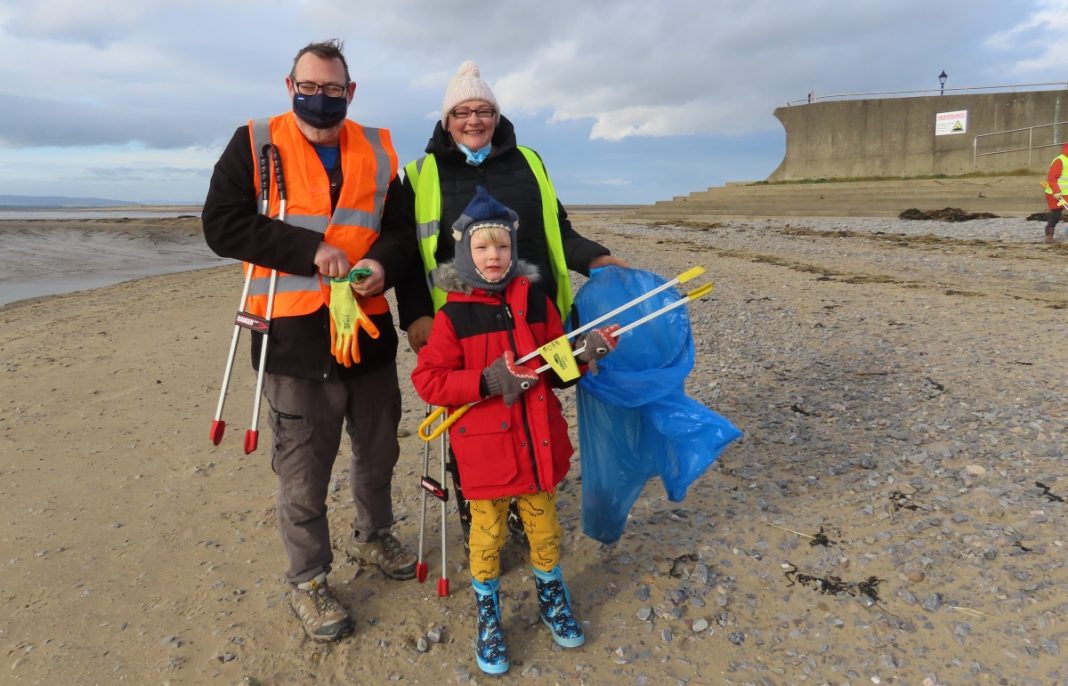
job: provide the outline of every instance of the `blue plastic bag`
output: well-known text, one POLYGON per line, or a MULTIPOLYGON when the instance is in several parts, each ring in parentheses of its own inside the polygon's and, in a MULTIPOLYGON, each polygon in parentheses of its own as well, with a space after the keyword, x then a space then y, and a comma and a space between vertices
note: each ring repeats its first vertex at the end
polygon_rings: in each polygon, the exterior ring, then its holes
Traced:
MULTIPOLYGON (((690 485, 717 459, 725 447, 743 434, 726 419, 685 395, 684 382, 694 365, 694 348, 686 304, 670 311, 622 335, 617 349, 598 363, 599 375, 584 374, 578 386, 579 437, 582 472, 582 532, 603 543, 614 543, 622 534, 628 513, 648 480, 659 475, 670 501, 682 501, 690 485)), ((581 322, 590 321, 664 284, 666 280, 649 271, 611 267, 596 270, 576 295, 575 304, 581 322)), ((672 287, 617 315, 609 322, 624 325, 683 297, 672 287)))

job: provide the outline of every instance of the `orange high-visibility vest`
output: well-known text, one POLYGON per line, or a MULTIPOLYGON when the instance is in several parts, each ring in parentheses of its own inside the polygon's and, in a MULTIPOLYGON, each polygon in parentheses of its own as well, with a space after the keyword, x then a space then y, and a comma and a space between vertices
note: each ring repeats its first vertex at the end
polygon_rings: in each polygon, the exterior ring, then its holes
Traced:
MULTIPOLYGON (((316 151, 300 131, 292 111, 268 119, 250 120, 249 127, 254 169, 260 170, 262 149, 267 144, 275 145, 281 158, 286 197, 285 223, 323 233, 325 242, 343 249, 352 264, 363 258, 379 235, 383 207, 389 183, 397 174, 398 163, 388 130, 362 126, 346 119, 340 135, 340 158, 343 180, 336 208, 331 211, 331 191, 329 177, 316 151)), ((272 318, 311 314, 330 301, 330 278, 321 275, 301 276, 278 272, 272 318)), ((271 269, 254 265, 251 286, 246 307, 250 313, 265 317, 271 269)), ((272 161, 268 155, 265 159, 270 173, 268 215, 277 219, 280 209, 280 199, 272 161)), ((359 297, 360 307, 368 314, 388 313, 388 303, 383 295, 359 297)), ((254 177, 258 203, 262 202, 259 172, 254 177)))

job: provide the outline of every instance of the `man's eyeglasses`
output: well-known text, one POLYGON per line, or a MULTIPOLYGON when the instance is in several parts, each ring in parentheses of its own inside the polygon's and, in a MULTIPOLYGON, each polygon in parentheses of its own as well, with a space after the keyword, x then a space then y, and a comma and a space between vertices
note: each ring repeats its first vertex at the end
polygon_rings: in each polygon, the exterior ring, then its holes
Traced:
POLYGON ((335 98, 344 97, 348 88, 344 85, 332 83, 323 84, 307 81, 294 83, 296 91, 302 95, 309 96, 314 96, 321 91, 328 97, 335 98))
POLYGON ((454 109, 450 112, 450 116, 459 120, 464 120, 468 119, 472 116, 476 116, 480 119, 492 119, 496 114, 496 110, 490 107, 486 107, 475 110, 467 108, 458 108, 454 109))

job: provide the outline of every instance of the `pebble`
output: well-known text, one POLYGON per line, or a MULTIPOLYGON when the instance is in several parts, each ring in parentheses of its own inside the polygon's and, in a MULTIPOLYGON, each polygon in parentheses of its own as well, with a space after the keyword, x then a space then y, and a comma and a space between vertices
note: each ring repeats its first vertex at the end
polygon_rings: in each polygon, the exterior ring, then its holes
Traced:
POLYGON ((922 602, 921 607, 926 610, 933 612, 940 609, 943 603, 942 596, 938 593, 934 593, 930 595, 922 602))
MULTIPOLYGON (((1042 228, 1013 219, 946 224, 885 219, 790 218, 799 235, 782 232, 786 220, 727 221, 714 228, 641 227, 614 220, 602 240, 620 254, 661 274, 678 274, 681 261, 702 261, 717 284, 714 297, 690 306, 697 358, 686 389, 747 432, 692 486, 683 502, 669 502, 656 483, 637 499, 621 541, 600 549, 581 536, 578 463, 560 501, 568 575, 581 617, 593 619, 584 666, 558 650, 532 664, 544 635, 532 596, 518 597, 519 579, 506 578, 515 675, 540 683, 697 684, 710 663, 699 646, 720 639, 701 635, 718 626, 737 649, 723 684, 918 683, 943 686, 929 668, 936 665, 952 683, 1064 683, 1068 673, 1059 663, 1059 622, 1052 609, 1063 562, 1067 506, 1044 497, 1035 480, 1068 498, 1068 482, 1063 475, 1064 442, 1056 418, 1063 416, 1065 353, 1061 350, 1064 310, 1049 307, 1068 293, 1066 254, 1030 245, 1042 228), (785 561, 804 573, 856 583, 872 576, 882 579, 878 606, 866 596, 827 595, 783 577, 785 561), (826 549, 764 523, 812 534, 823 524, 834 544, 826 549), (629 237, 638 230, 666 242, 644 253, 629 237), (976 608, 993 618, 940 609, 946 603, 976 608), (854 244, 872 253, 863 265, 848 253, 854 244), (1041 302, 1027 283, 1051 280, 1041 302), (925 234, 948 241, 895 246, 925 234), (820 234, 849 230, 861 236, 824 238, 820 234), (976 297, 947 294, 947 290, 977 291, 976 297), (971 248, 969 240, 998 241, 971 248), (589 647, 620 646, 609 653, 589 647)), ((441 683, 489 683, 471 660, 469 599, 424 602, 392 634, 386 611, 360 617, 360 630, 372 644, 392 638, 383 658, 444 666, 441 683), (401 637, 422 632, 415 649, 436 652, 433 659, 406 658, 401 637), (456 619, 465 628, 454 638, 429 622, 456 619)), ((237 536, 221 535, 204 553, 219 560, 257 558, 253 566, 225 564, 201 586, 226 577, 211 603, 263 563, 261 551, 226 557, 237 536)), ((220 609, 253 627, 265 606, 282 616, 267 579, 220 609)), ((160 640, 165 656, 208 649, 185 665, 202 667, 206 657, 233 655, 247 673, 266 674, 265 664, 249 665, 245 647, 227 653, 173 636, 160 640)), ((418 491, 397 479, 401 539, 413 545, 418 491)), ((349 583, 337 580, 343 602, 359 603, 363 592, 389 593, 376 573, 349 583)), ((343 644, 301 665, 327 679, 353 653, 343 644)), ((13 651, 14 636, 2 635, 22 681, 34 682, 38 662, 13 651)), ((152 639, 177 628, 137 618, 128 630, 152 639)), ((110 515, 98 520, 116 542, 135 527, 110 515)), ((58 590, 73 599, 94 584, 101 598, 105 587, 86 574, 83 586, 58 590)), ((36 561, 32 544, 8 568, 17 574, 36 561)), ((199 486, 224 467, 202 468, 193 476, 180 474, 199 486)), ((243 526, 250 544, 274 529, 243 526)), ((331 482, 331 492, 343 496, 348 474, 331 482)), ((339 496, 334 513, 343 519, 350 504, 339 496)), ((153 670, 182 665, 161 656, 153 670)), ((247 646, 258 645, 264 637, 249 633, 247 646)), ((574 391, 560 393, 572 411, 574 391)), ((41 565, 59 557, 46 549, 41 565)), ((152 608, 157 618, 174 608, 152 608)))

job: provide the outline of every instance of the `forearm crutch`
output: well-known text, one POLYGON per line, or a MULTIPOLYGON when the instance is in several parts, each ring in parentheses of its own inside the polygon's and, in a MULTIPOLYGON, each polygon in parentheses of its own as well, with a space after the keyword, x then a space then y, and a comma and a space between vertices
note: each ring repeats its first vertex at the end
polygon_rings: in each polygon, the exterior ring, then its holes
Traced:
MULTIPOLYGON (((246 266, 244 283, 235 320, 234 328, 229 349, 216 410, 210 429, 210 438, 213 444, 220 445, 225 431, 225 422, 222 417, 236 353, 241 329, 246 328, 264 335, 264 342, 266 343, 270 317, 273 309, 273 295, 276 282, 276 272, 272 270, 271 283, 267 313, 267 318, 258 317, 246 311, 246 307, 255 265, 250 264, 246 266)), ((268 164, 268 151, 273 149, 276 173, 281 201, 280 212, 280 220, 285 218, 285 196, 284 183, 282 179, 280 159, 274 146, 265 145, 258 156, 260 181, 259 214, 269 215, 270 168, 268 164)), ((256 449, 257 433, 253 433, 252 437, 246 434, 245 449, 246 455, 256 449)), ((260 393, 258 381, 255 403, 257 408, 253 421, 253 432, 257 423, 260 393)), ((264 366, 261 359, 261 371, 264 366)))

